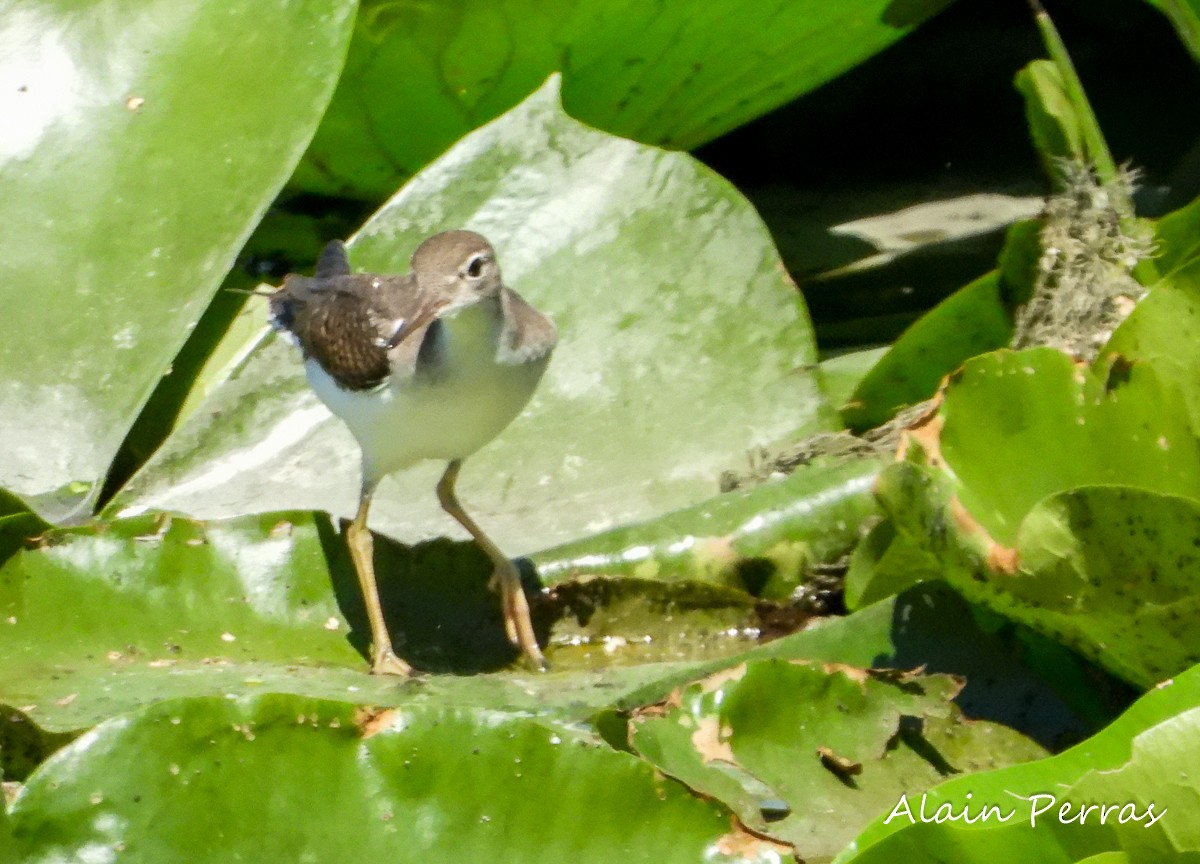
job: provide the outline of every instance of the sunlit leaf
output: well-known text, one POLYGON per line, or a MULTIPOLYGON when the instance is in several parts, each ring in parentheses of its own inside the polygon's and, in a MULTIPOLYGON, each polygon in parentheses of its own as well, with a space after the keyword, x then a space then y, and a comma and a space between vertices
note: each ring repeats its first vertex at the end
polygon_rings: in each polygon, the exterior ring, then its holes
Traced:
POLYGON ((340 72, 356 5, 352 0, 266 4, 228 0, 181 4, 163 0, 74 5, 41 1, 0 3, 0 115, 0 218, 6 226, 0 244, 6 272, 0 298, 6 314, 0 357, 0 484, 26 497, 50 520, 86 516, 122 439, 232 263, 233 257, 287 177, 310 139, 340 72))

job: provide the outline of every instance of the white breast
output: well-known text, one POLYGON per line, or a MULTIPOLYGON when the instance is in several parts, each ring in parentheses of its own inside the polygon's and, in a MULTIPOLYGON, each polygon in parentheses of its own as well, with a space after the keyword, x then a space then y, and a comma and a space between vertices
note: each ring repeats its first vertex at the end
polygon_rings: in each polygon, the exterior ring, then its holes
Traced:
POLYGON ((484 301, 443 320, 445 341, 437 374, 401 381, 394 379, 372 392, 342 390, 314 360, 305 361, 307 382, 330 410, 345 422, 362 447, 364 478, 376 479, 425 459, 450 460, 468 457, 502 431, 525 407, 547 365, 549 356, 521 365, 497 364, 495 358, 500 328, 497 305, 484 301))

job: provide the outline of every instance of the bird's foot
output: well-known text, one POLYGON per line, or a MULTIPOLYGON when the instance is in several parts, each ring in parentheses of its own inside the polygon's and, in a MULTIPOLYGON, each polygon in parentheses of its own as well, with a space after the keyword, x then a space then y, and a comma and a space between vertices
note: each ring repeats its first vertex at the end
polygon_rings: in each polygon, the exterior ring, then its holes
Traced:
POLYGON ((528 666, 537 671, 548 671, 549 665, 541 651, 534 633, 527 599, 524 592, 517 567, 510 560, 497 567, 490 584, 494 591, 498 588, 500 595, 506 636, 511 644, 522 652, 528 666))
POLYGON ((371 673, 378 675, 393 675, 403 677, 410 677, 413 673, 413 668, 407 663, 401 659, 390 648, 375 652, 372 664, 371 673))

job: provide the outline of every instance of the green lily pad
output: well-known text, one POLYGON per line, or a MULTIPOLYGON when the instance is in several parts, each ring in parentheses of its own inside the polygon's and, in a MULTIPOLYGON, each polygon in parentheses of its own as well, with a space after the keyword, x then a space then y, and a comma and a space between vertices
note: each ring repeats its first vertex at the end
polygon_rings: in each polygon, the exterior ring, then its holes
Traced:
POLYGON ((888 555, 933 566, 965 596, 1075 648, 1125 679, 1145 687, 1200 660, 1200 640, 1195 635, 1195 538, 1200 532, 1200 450, 1178 387, 1164 386, 1148 363, 1112 368, 1106 381, 1054 350, 1037 349, 1018 353, 1003 352, 971 360, 946 391, 939 419, 914 432, 907 462, 891 466, 881 476, 876 489, 897 533, 890 549, 872 551, 868 576, 885 581, 879 588, 857 586, 856 593, 877 597, 898 570, 885 564, 888 555))
POLYGON ((1090 739, 1055 757, 951 780, 905 802, 911 815, 893 808, 879 817, 837 858, 837 862, 935 861, 988 862, 999 860, 1080 861, 1109 852, 1124 852, 1137 861, 1200 861, 1200 835, 1191 816, 1200 800, 1200 781, 1189 768, 1200 756, 1200 666, 1146 694, 1122 716, 1090 739), (959 815, 966 810, 975 823, 962 819, 933 819, 940 809, 959 815), (995 815, 978 819, 985 807, 996 807, 995 815))
POLYGON ((473 544, 438 541, 407 549, 380 537, 376 549, 383 602, 398 647, 418 668, 460 674, 434 674, 406 682, 367 674, 365 613, 344 543, 325 516, 295 511, 211 522, 147 516, 46 533, 31 547, 20 550, 0 567, 0 699, 18 708, 46 733, 79 730, 119 713, 173 697, 278 692, 383 705, 426 704, 490 707, 581 721, 612 705, 627 707, 658 699, 676 684, 749 657, 811 658, 854 664, 920 666, 969 675, 968 693, 980 716, 994 716, 986 693, 999 685, 1000 702, 1049 704, 1044 721, 1001 715, 1050 739, 1078 726, 1080 714, 1027 674, 1020 658, 1005 659, 1003 672, 995 669, 995 659, 1010 649, 965 624, 960 601, 940 585, 924 586, 851 616, 816 622, 800 633, 756 647, 755 636, 798 626, 799 620, 774 621, 746 593, 690 582, 660 583, 627 578, 568 581, 532 598, 535 625, 555 669, 547 674, 514 669, 515 651, 505 640, 496 596, 485 588, 491 568, 473 544), (979 658, 968 646, 991 645, 979 658))
POLYGON ((533 555, 540 576, 549 583, 587 575, 622 575, 666 581, 705 581, 737 588, 768 599, 785 600, 806 580, 811 565, 836 559, 854 546, 862 523, 877 512, 871 488, 882 466, 882 460, 866 459, 802 465, 786 477, 748 489, 729 492, 648 522, 622 527, 533 555))
POLYGON ((647 678, 641 687, 631 687, 611 703, 622 713, 669 699, 672 691, 739 665, 769 659, 822 662, 880 669, 918 669, 955 676, 966 684, 954 700, 968 717, 1000 723, 1051 747, 1072 743, 1101 727, 1126 706, 1131 697, 1119 688, 1102 687, 1102 676, 1067 649, 1027 628, 1008 621, 966 601, 941 581, 920 585, 844 617, 833 616, 812 621, 804 629, 730 656, 692 663, 661 665, 656 678, 647 678))
MULTIPOLYGON (((479 230, 495 243, 507 282, 558 321, 561 342, 526 415, 465 465, 460 486, 461 498, 493 537, 510 553, 542 548, 697 503, 716 492, 719 473, 750 450, 785 436, 834 428, 838 423, 820 390, 812 330, 802 302, 783 270, 764 224, 733 187, 688 156, 643 146, 587 128, 562 113, 554 80, 504 117, 473 133, 413 180, 353 238, 350 255, 355 266, 378 272, 404 272, 414 246, 439 229, 464 226, 479 230)), ((277 509, 319 509, 351 515, 358 490, 358 450, 351 436, 307 391, 297 353, 281 341, 250 342, 238 373, 197 409, 115 502, 112 512, 171 509, 206 518, 277 509)), ((383 486, 372 511, 373 524, 406 541, 442 534, 453 524, 438 507, 432 488, 443 466, 426 463, 383 486)))
POLYGON ((710 797, 728 804, 751 830, 794 844, 798 855, 804 859, 831 856, 872 817, 906 792, 914 794, 953 773, 968 772, 1039 758, 1045 751, 1021 736, 990 722, 965 723, 949 703, 961 685, 947 677, 868 672, 848 666, 828 666, 766 659, 725 670, 675 692, 665 704, 651 706, 633 715, 630 738, 633 748, 665 772, 710 797))
POLYGON ((1194 428, 1200 431, 1200 387, 1196 386, 1196 369, 1200 367, 1200 198, 1187 206, 1160 219, 1155 227, 1156 256, 1151 263, 1159 277, 1128 317, 1113 333, 1098 360, 1100 367, 1111 367, 1114 363, 1149 362, 1164 381, 1178 386, 1188 406, 1194 428))
POLYGON ((527 862, 611 861, 614 848, 633 861, 747 860, 741 856, 718 854, 737 837, 726 811, 657 775, 650 766, 577 733, 497 711, 411 707, 372 712, 347 704, 280 694, 233 700, 217 697, 173 700, 104 723, 58 753, 31 777, 12 807, 11 825, 23 862, 46 862, 104 854, 144 861, 169 860, 186 848, 189 861, 445 860, 465 856, 478 860, 513 854, 527 862))
POLYGON ((46 730, 76 730, 145 704, 177 696, 278 692, 388 704, 417 700, 548 712, 577 721, 664 674, 663 663, 719 658, 745 648, 757 618, 752 597, 709 585, 627 582, 562 586, 551 595, 532 595, 535 623, 557 671, 544 675, 515 669, 493 677, 463 674, 502 670, 517 658, 505 637, 497 597, 486 588, 491 566, 473 544, 439 541, 408 549, 380 539, 376 554, 383 602, 401 652, 420 669, 460 673, 405 682, 366 674, 366 614, 343 540, 325 516, 293 511, 209 522, 146 516, 45 533, 36 545, 16 553, 0 569, 0 700, 16 706, 46 730))
POLYGON ((182 5, 167 1, 81 7, 38 1, 10 8, 0 21, 0 45, 4 45, 4 134, 0 149, 0 217, 7 227, 0 242, 6 273, 0 301, 7 312, 0 358, 0 484, 26 498, 52 522, 87 516, 115 454, 140 409, 201 314, 236 253, 301 156, 329 100, 344 58, 356 5, 348 0, 271 5, 231 0, 182 5))
POLYGON ((815 1, 746 3, 716 0, 701 11, 685 6, 648 7, 638 3, 583 0, 558 5, 551 13, 516 0, 457 0, 417 6, 384 0, 367 0, 359 14, 346 68, 328 113, 293 183, 308 190, 380 200, 462 136, 514 106, 554 71, 563 73, 565 104, 572 115, 596 127, 649 144, 690 150, 815 88, 890 45, 949 4, 952 0, 858 0, 852 6, 815 1))
POLYGON ((1200 500, 1200 444, 1190 426, 1187 409, 1178 388, 1164 384, 1151 366, 1137 363, 1127 370, 1115 369, 1105 378, 1086 368, 1077 367, 1069 357, 1051 348, 998 352, 969 361, 946 392, 940 416, 943 426, 936 444, 962 506, 996 542, 1011 546, 1025 517, 1036 504, 1047 496, 1079 487, 1100 484, 1124 485, 1200 500))

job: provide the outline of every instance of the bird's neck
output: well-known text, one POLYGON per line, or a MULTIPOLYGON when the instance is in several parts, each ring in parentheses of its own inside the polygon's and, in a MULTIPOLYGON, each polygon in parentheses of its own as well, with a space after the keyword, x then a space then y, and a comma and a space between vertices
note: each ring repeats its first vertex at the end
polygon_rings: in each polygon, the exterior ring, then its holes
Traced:
POLYGON ((452 315, 441 319, 443 344, 442 349, 452 358, 469 362, 477 358, 488 359, 494 358, 503 326, 503 314, 498 297, 484 299, 452 315))

